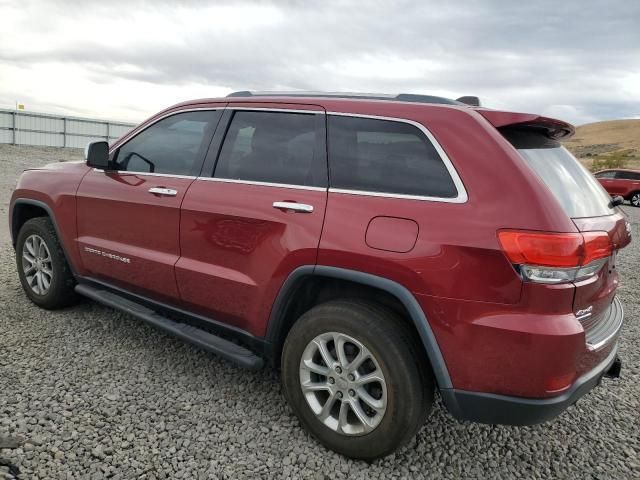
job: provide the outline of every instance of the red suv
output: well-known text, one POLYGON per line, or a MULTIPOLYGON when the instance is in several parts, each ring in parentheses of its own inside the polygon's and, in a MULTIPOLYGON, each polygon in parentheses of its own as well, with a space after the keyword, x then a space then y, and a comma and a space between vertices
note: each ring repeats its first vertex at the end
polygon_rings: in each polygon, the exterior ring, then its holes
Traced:
POLYGON ((630 225, 598 183, 558 141, 574 133, 568 123, 536 115, 489 110, 457 101, 419 95, 379 96, 312 94, 265 95, 240 92, 229 97, 185 102, 160 112, 110 146, 100 141, 87 146, 87 163, 60 163, 24 172, 11 199, 10 220, 19 276, 26 293, 35 304, 50 309, 70 305, 79 294, 130 314, 247 368, 258 369, 266 362, 280 367, 285 396, 303 425, 328 447, 351 457, 371 459, 388 454, 411 438, 426 420, 438 390, 447 409, 457 419, 497 424, 527 425, 552 419, 597 384, 603 375, 618 375, 617 339, 624 317, 617 296, 616 252, 630 243, 630 225))
POLYGON ((629 201, 634 207, 640 207, 640 171, 629 170, 625 169, 619 169, 615 170, 611 169, 597 172, 595 176, 605 189, 611 196, 620 196, 629 201))

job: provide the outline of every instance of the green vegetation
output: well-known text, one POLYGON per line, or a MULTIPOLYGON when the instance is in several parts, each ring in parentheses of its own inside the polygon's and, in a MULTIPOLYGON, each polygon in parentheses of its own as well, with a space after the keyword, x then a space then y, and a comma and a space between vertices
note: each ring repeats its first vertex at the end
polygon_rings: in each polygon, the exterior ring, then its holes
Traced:
POLYGON ((586 155, 592 157, 592 162, 589 167, 592 172, 607 169, 624 168, 628 166, 629 162, 635 159, 634 150, 630 149, 626 149, 613 152, 606 154, 592 156, 588 154, 586 155))

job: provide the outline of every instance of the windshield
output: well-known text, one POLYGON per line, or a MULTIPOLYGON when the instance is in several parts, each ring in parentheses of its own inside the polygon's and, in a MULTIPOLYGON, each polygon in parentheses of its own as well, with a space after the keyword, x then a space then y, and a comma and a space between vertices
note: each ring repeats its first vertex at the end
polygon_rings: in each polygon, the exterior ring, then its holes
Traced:
POLYGON ((551 191, 570 218, 602 216, 614 213, 613 207, 610 206, 611 198, 595 178, 571 153, 558 142, 539 133, 538 132, 517 131, 503 132, 505 136, 519 152, 528 164, 543 181, 551 191))

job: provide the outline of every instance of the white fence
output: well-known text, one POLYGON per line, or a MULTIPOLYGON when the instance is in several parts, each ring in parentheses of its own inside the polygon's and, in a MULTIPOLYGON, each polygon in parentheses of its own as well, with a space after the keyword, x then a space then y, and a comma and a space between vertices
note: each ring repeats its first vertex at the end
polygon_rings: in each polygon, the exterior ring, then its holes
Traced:
POLYGON ((98 140, 105 140, 110 142, 120 137, 136 125, 127 123, 75 117, 52 115, 48 114, 4 109, 0 109, 0 143, 5 143, 17 145, 34 145, 79 148, 84 148, 89 141, 98 140))

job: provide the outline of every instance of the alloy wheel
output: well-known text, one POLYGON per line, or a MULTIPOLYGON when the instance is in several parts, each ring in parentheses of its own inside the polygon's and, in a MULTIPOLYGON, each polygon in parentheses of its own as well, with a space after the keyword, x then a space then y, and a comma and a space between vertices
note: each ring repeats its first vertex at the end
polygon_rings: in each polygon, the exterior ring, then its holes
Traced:
POLYGON ((34 293, 38 295, 45 295, 49 290, 53 276, 53 269, 51 255, 45 241, 38 234, 31 234, 25 241, 22 251, 22 267, 27 283, 34 293))
POLYGON ((299 372, 301 389, 309 406, 316 416, 323 424, 337 433, 350 436, 367 434, 376 428, 384 417, 387 406, 387 389, 385 377, 379 363, 370 350, 355 338, 339 332, 328 332, 317 336, 306 347, 301 358, 299 372))

